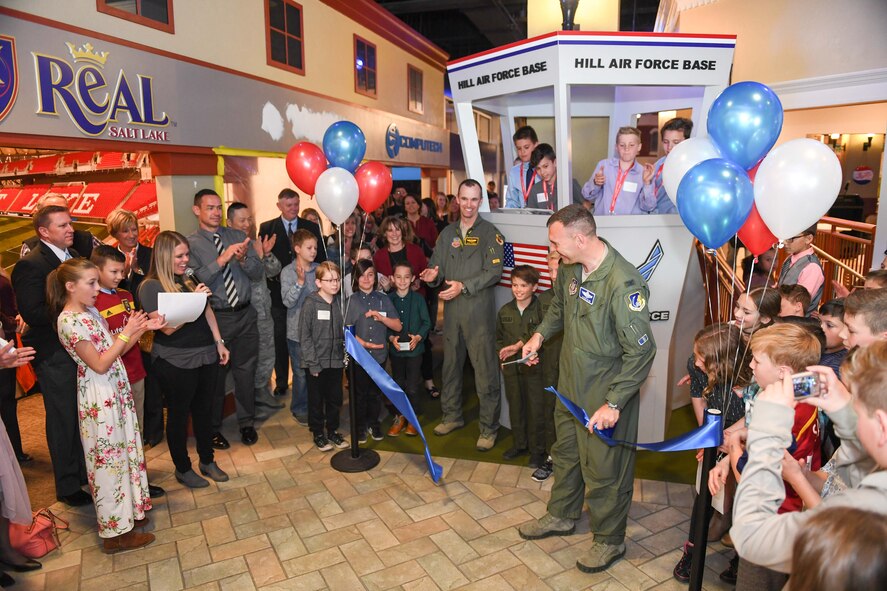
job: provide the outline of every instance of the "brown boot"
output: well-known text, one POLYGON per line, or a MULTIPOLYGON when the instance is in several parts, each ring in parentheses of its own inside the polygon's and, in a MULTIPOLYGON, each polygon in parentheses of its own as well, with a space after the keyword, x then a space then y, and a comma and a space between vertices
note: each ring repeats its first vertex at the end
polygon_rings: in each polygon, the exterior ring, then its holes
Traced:
POLYGON ((103 552, 107 554, 111 554, 123 551, 140 548, 149 545, 155 540, 155 535, 148 533, 141 533, 131 530, 130 531, 118 536, 111 538, 106 538, 103 543, 103 552))

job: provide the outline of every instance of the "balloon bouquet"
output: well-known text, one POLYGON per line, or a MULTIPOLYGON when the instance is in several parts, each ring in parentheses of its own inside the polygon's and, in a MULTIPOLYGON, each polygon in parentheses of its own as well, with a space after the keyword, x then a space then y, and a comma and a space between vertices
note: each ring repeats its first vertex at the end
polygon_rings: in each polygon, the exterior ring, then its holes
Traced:
POLYGON ((771 150, 780 134, 783 121, 783 109, 778 97, 768 86, 749 81, 731 85, 722 92, 713 103, 707 119, 708 136, 688 139, 675 147, 666 159, 663 171, 663 183, 667 194, 676 201, 678 211, 687 228, 709 249, 719 248, 736 234, 756 257, 777 243, 791 238, 818 221, 834 203, 841 185, 842 173, 839 161, 828 146, 812 139, 795 139, 771 150))
POLYGON ((690 232, 712 253, 736 234, 757 260, 757 256, 815 224, 834 203, 842 182, 842 172, 839 160, 827 145, 812 139, 798 139, 789 141, 772 150, 782 129, 783 111, 779 97, 768 87, 760 83, 748 81, 731 85, 718 96, 710 108, 707 123, 708 136, 691 138, 678 144, 667 157, 663 169, 663 185, 669 197, 675 200, 679 214, 690 232))
MULTIPOLYGON (((289 151, 286 158, 286 169, 293 183, 304 192, 315 196, 319 208, 338 229, 340 246, 344 244, 342 225, 353 213, 358 204, 364 212, 364 226, 368 214, 385 202, 391 192, 393 181, 390 169, 379 162, 371 161, 360 164, 366 152, 366 139, 362 130, 354 123, 342 120, 332 124, 326 131, 323 138, 323 149, 309 142, 298 142, 289 151)), ((343 260, 349 254, 342 253, 343 260)), ((364 236, 362 227, 359 235, 364 236)))

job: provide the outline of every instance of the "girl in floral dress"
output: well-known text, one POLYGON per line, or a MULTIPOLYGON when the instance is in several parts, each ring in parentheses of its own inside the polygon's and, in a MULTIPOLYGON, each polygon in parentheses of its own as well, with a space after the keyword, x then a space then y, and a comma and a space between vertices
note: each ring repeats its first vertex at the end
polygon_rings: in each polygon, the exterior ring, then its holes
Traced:
POLYGON ((110 553, 146 546, 154 540, 154 535, 135 531, 134 527, 143 527, 149 522, 144 512, 151 508, 141 437, 136 417, 131 389, 125 369, 119 357, 138 342, 140 336, 147 330, 160 328, 165 324, 161 318, 150 322, 144 312, 135 312, 120 334, 113 338, 94 305, 99 290, 98 271, 95 265, 86 259, 79 258, 66 261, 50 274, 47 283, 47 300, 51 313, 57 316, 57 328, 60 341, 78 366, 77 398, 81 439, 98 522, 99 535, 103 540, 103 552, 110 553))

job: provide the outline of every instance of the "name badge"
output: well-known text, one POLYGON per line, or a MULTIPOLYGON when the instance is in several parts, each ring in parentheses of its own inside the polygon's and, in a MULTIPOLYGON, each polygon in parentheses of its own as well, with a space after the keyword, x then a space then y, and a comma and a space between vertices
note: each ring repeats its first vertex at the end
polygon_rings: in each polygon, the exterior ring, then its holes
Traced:
POLYGON ((468 246, 477 246, 479 243, 479 238, 477 237, 470 236, 465 238, 465 245, 468 246))
POLYGON ((543 192, 539 193, 537 193, 537 202, 548 202, 548 200, 547 195, 543 192))
POLYGON ((584 301, 589 305, 593 305, 595 298, 595 293, 586 288, 582 287, 579 290, 579 298, 584 301))
POLYGON ((625 181, 623 185, 623 189, 628 192, 637 192, 638 190, 638 184, 635 182, 629 181, 625 181))
POLYGON ((329 310, 318 310, 317 313, 317 319, 320 320, 330 320, 331 314, 329 310))

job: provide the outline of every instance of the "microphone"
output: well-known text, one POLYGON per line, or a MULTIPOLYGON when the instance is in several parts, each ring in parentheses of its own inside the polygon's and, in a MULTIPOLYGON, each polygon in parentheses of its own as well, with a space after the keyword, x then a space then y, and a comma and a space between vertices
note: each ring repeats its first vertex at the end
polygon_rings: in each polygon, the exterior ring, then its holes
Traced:
POLYGON ((198 283, 195 273, 193 269, 189 267, 185 271, 183 278, 184 285, 193 292, 196 291, 198 283))

